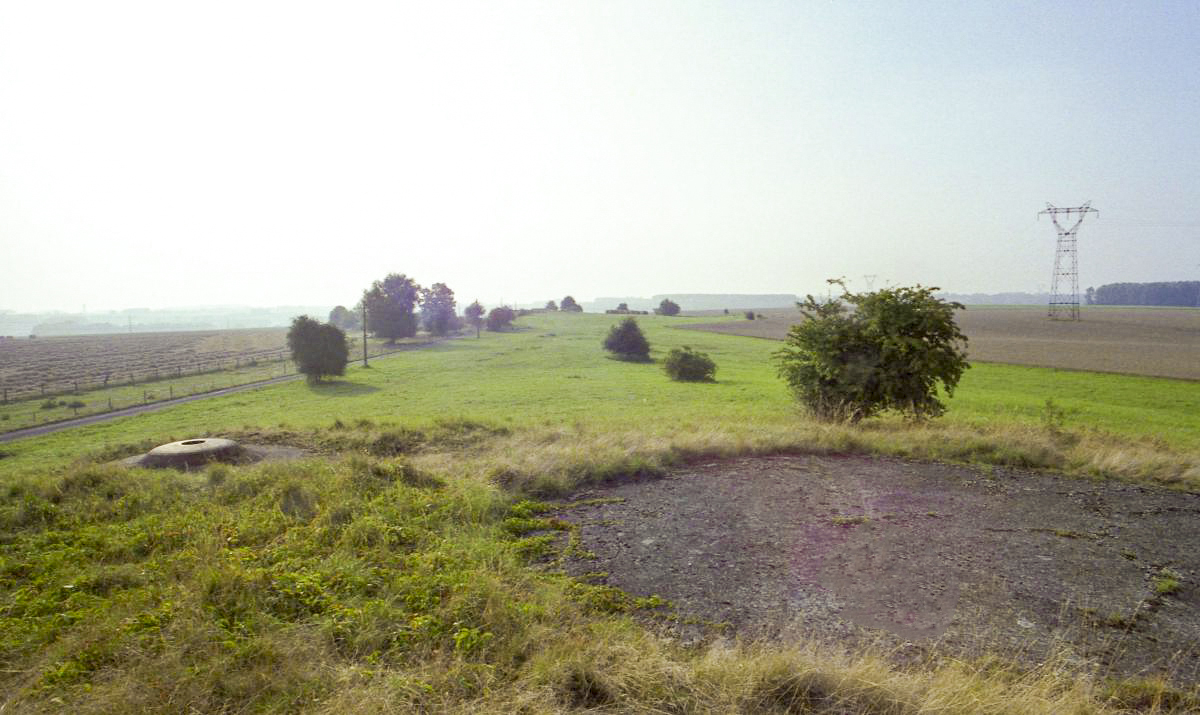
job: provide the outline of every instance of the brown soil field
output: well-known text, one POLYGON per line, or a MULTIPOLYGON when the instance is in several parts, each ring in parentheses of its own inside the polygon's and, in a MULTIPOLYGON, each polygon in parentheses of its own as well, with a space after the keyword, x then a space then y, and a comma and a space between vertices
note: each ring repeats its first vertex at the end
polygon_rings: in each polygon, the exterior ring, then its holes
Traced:
MULTIPOLYGON (((1084 307, 1082 320, 1077 322, 1048 320, 1045 308, 969 306, 957 314, 957 320, 968 341, 968 358, 977 361, 1200 380, 1200 310, 1171 308, 1132 308, 1084 307)), ((763 310, 763 320, 729 320, 708 324, 692 324, 679 326, 683 328, 779 340, 784 339, 790 326, 803 318, 798 310, 763 310)))
POLYGON ((81 390, 104 384, 106 376, 112 384, 156 379, 182 373, 192 373, 231 368, 252 361, 279 360, 286 350, 286 328, 234 330, 174 332, 28 338, 0 340, 0 388, 8 389, 9 400, 40 395, 44 384, 46 394, 74 391, 76 382, 81 390))
POLYGON ((565 550, 565 567, 576 576, 623 590, 634 597, 658 596, 669 604, 646 614, 649 620, 686 644, 733 636, 745 639, 812 638, 837 644, 878 646, 903 662, 920 662, 930 657, 972 657, 995 653, 1033 667, 1053 658, 1072 669, 1104 675, 1163 675, 1182 685, 1200 682, 1200 499, 1199 494, 1007 469, 989 469, 858 456, 804 456, 733 459, 681 469, 662 477, 597 488, 577 495, 578 506, 566 505, 558 516, 578 526, 578 547, 565 550))

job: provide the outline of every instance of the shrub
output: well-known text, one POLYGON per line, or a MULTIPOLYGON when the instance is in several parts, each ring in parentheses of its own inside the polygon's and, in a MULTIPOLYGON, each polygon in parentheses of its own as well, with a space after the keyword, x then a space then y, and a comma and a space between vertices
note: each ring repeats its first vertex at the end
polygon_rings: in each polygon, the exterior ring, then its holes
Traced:
POLYGON ((747 320, 753 320, 755 319, 755 315, 754 311, 746 311, 745 310, 744 315, 747 320))
POLYGON ((659 313, 665 316, 674 316, 679 314, 680 310, 680 305, 669 299, 663 299, 660 304, 658 310, 659 313))
POLYGON ((349 346, 344 332, 339 328, 330 324, 322 324, 308 316, 299 316, 293 320, 287 336, 287 343, 291 353, 292 360, 296 363, 298 372, 305 374, 310 383, 317 383, 324 377, 344 374, 349 355, 349 346))
POLYGON ((706 353, 698 352, 687 346, 681 348, 673 348, 668 354, 664 362, 664 368, 666 372, 673 380, 682 381, 712 381, 717 368, 715 362, 709 358, 706 353))
POLYGON ((603 347, 622 359, 648 361, 649 357, 650 346, 634 318, 629 317, 611 328, 609 333, 603 342, 603 347))
POLYGON ((802 308, 807 320, 791 327, 785 346, 774 354, 781 375, 798 398, 816 418, 855 422, 891 408, 915 419, 941 415, 945 409, 937 396, 939 382, 950 396, 967 365, 964 349, 966 340, 954 321, 953 313, 963 305, 934 298, 936 288, 900 287, 859 294, 848 293, 841 281, 830 281, 843 287, 842 299, 819 304, 810 294, 802 308), (843 301, 855 307, 851 313, 843 301))
POLYGON ((516 316, 513 310, 506 306, 501 306, 491 310, 488 314, 486 323, 489 331, 497 332, 502 330, 510 325, 516 316))

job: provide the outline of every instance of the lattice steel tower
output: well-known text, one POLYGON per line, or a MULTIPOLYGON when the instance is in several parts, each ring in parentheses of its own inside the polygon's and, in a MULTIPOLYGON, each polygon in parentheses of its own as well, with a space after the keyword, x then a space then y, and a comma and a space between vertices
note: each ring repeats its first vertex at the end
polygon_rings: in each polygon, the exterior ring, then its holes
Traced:
POLYGON ((1090 201, 1079 207, 1059 208, 1047 203, 1047 209, 1037 215, 1049 214, 1057 230, 1058 235, 1048 315, 1052 320, 1080 320, 1078 277, 1077 246, 1077 232, 1081 223, 1089 212, 1099 213, 1096 209, 1090 208, 1090 201), (1066 215, 1068 222, 1073 214, 1077 214, 1078 218, 1068 229, 1059 223, 1059 215, 1066 215))

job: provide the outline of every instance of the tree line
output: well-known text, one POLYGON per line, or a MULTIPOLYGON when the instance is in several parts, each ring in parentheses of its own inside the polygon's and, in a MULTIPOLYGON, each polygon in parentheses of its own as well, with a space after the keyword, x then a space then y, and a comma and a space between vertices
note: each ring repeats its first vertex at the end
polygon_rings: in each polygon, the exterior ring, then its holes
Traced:
POLYGON ((342 305, 336 306, 330 313, 328 322, 344 331, 357 331, 362 329, 362 321, 365 314, 367 331, 391 343, 401 339, 415 336, 420 327, 432 335, 443 336, 462 328, 462 322, 457 313, 454 292, 444 283, 435 283, 425 288, 404 274, 392 273, 382 279, 374 281, 363 293, 362 297, 352 310, 342 305))
POLYGON ((1097 288, 1088 287, 1085 294, 1086 303, 1090 305, 1127 305, 1200 307, 1200 281, 1177 281, 1175 282, 1119 283, 1101 285, 1097 288))
MULTIPOLYGON (((434 336, 443 336, 460 331, 466 322, 476 329, 477 338, 482 328, 492 331, 502 331, 509 327, 517 314, 509 306, 499 306, 488 311, 477 300, 465 308, 461 317, 457 311, 454 291, 442 282, 424 288, 406 274, 392 273, 370 284, 352 310, 341 304, 332 309, 325 324, 309 316, 298 316, 293 321, 286 339, 299 372, 306 375, 310 382, 317 382, 325 377, 343 375, 349 358, 349 343, 346 333, 363 330, 366 320, 365 331, 392 344, 401 339, 414 337, 420 328, 434 336)), ((569 294, 558 304, 549 300, 546 309, 580 313, 583 309, 569 294)))

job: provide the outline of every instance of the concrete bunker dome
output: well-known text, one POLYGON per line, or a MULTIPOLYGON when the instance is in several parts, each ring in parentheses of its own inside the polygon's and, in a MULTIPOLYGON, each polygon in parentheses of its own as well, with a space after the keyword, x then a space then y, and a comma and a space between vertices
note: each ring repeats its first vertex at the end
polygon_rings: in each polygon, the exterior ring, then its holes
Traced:
POLYGON ((152 449, 139 460, 139 466, 159 468, 176 468, 185 470, 204 465, 211 462, 236 462, 244 456, 245 450, 236 442, 231 439, 202 437, 184 440, 161 445, 152 449))

